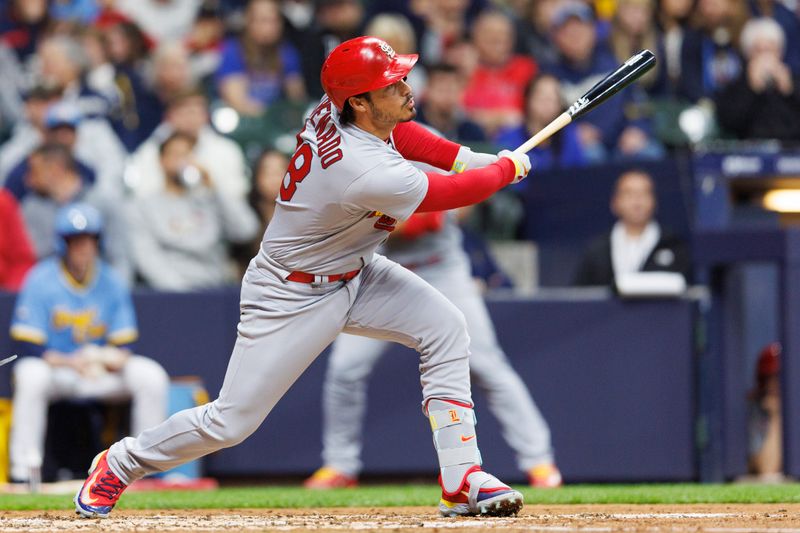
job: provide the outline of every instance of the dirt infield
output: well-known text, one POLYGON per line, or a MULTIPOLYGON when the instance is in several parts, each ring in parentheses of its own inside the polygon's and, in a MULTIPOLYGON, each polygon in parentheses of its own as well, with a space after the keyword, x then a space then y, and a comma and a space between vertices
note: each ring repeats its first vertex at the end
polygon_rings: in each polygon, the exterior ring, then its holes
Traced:
POLYGON ((108 520, 81 520, 68 511, 0 512, 0 532, 91 531, 204 531, 331 531, 347 529, 370 530, 414 531, 424 529, 454 531, 474 531, 488 529, 511 531, 579 531, 596 532, 619 531, 647 531, 745 533, 757 531, 784 532, 800 532, 800 504, 724 504, 720 505, 528 505, 518 517, 509 519, 440 518, 432 507, 378 509, 364 508, 346 508, 303 510, 269 509, 259 510, 145 511, 121 511, 108 520))

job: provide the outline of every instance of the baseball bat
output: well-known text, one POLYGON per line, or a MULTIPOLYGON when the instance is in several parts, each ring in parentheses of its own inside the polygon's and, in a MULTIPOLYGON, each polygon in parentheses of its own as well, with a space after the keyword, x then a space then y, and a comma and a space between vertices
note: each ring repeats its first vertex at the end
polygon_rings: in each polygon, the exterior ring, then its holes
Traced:
POLYGON ((632 56, 615 70, 595 85, 576 101, 563 113, 529 139, 514 151, 518 153, 526 153, 553 135, 575 119, 584 115, 630 84, 634 82, 651 69, 656 63, 656 56, 649 50, 645 49, 632 56))

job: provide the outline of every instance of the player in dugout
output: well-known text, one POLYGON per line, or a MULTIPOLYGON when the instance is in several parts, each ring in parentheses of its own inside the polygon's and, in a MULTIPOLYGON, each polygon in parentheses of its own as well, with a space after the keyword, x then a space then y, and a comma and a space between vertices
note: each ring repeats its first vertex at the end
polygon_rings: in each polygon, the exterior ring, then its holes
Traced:
POLYGON ((145 475, 168 469, 226 447, 235 446, 253 433, 297 378, 342 331, 403 344, 419 351, 423 398, 422 409, 431 426, 439 462, 442 493, 439 509, 444 516, 515 515, 523 506, 523 495, 482 470, 473 414, 469 370, 469 338, 463 314, 440 293, 410 271, 374 252, 398 223, 415 213, 442 211, 475 204, 528 175, 531 165, 527 156, 503 150, 496 161, 477 168, 485 160, 468 149, 433 134, 413 121, 417 112, 411 88, 404 80, 419 56, 397 54, 385 41, 372 37, 361 37, 340 43, 322 65, 321 80, 326 94, 305 122, 281 187, 273 221, 268 226, 258 254, 253 258, 243 278, 238 333, 219 397, 208 404, 174 414, 167 421, 116 443, 94 459, 89 476, 74 498, 77 514, 86 517, 107 517, 127 486, 145 475), (423 172, 408 160, 426 163, 446 173, 423 172))
POLYGON ((50 401, 74 398, 132 398, 131 426, 134 432, 164 421, 167 413, 169 379, 164 369, 154 360, 133 354, 131 348, 138 335, 135 313, 129 290, 108 264, 98 257, 102 240, 103 222, 100 212, 89 204, 73 203, 62 207, 56 215, 57 255, 40 261, 28 274, 17 299, 12 320, 10 333, 23 357, 14 365, 13 421, 10 440, 10 473, 13 481, 26 482, 34 469, 40 466, 44 451, 47 412, 50 401))

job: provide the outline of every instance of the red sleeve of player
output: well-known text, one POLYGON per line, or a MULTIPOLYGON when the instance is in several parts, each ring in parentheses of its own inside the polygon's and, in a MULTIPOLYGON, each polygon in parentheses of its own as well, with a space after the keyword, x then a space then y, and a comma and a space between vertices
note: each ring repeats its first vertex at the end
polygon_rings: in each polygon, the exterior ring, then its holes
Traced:
POLYGON ((35 255, 31 245, 19 210, 15 200, 7 191, 0 190, 0 225, 3 229, 3 234, 0 238, 0 287, 10 290, 18 290, 21 285, 25 275, 35 262, 35 255))
POLYGON ((446 171, 451 171, 461 145, 438 136, 416 122, 405 122, 397 124, 392 133, 394 146, 405 159, 422 162, 446 171))
POLYGON ((431 233, 440 231, 444 225, 445 217, 445 212, 439 211, 431 212, 415 212, 412 216, 399 226, 399 233, 402 238, 409 240, 413 240, 427 233, 431 233))
POLYGON ((513 161, 507 158, 500 158, 498 161, 483 167, 466 171, 460 174, 444 175, 430 172, 426 174, 428 178, 428 188, 427 193, 416 212, 443 211, 480 203, 502 188, 509 184, 514 180, 516 173, 515 165, 513 161))

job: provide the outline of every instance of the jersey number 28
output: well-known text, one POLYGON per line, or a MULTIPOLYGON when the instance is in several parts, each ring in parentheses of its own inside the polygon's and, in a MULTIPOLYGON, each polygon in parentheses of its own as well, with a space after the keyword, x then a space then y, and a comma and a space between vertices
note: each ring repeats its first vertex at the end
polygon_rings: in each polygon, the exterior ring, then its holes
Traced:
POLYGON ((302 143, 298 148, 290 160, 287 171, 280 188, 280 199, 287 202, 291 200, 297 189, 297 183, 303 181, 310 171, 313 153, 311 147, 308 143, 302 143))

